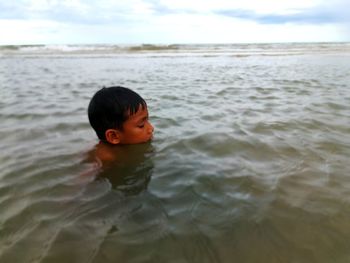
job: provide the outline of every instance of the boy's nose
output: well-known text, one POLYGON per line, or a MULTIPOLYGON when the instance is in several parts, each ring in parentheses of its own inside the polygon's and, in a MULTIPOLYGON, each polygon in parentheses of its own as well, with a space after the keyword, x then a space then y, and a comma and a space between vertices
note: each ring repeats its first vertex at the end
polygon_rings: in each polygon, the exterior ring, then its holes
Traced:
POLYGON ((149 124, 149 132, 152 133, 153 133, 154 129, 153 125, 150 123, 149 124))

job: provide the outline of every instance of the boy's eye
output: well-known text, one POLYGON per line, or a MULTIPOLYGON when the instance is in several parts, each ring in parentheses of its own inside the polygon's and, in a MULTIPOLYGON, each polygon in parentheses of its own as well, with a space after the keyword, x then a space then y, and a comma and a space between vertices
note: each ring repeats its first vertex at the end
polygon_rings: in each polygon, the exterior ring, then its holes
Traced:
POLYGON ((142 124, 138 125, 139 128, 143 128, 144 126, 144 124, 142 124))

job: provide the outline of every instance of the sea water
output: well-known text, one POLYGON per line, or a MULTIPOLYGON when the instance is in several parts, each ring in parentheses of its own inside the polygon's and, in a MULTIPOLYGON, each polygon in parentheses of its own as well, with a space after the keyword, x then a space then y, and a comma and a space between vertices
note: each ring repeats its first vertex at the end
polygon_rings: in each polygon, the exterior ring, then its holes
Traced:
POLYGON ((0 46, 0 262, 195 262, 350 262, 350 43, 274 44, 134 46, 99 45, 95 46, 0 46), (98 141, 88 122, 86 110, 91 97, 102 86, 123 85, 136 91, 147 100, 151 123, 155 126, 154 141, 145 144, 117 147, 118 159, 111 165, 97 169, 86 157, 98 141))

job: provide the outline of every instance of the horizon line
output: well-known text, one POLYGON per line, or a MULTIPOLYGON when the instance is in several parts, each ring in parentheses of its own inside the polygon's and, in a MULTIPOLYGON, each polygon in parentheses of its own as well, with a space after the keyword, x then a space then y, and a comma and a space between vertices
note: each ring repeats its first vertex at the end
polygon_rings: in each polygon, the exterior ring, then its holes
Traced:
POLYGON ((322 44, 345 43, 350 43, 350 41, 290 41, 282 42, 277 41, 275 42, 214 42, 193 42, 183 43, 179 42, 171 43, 142 42, 134 43, 104 43, 100 42, 92 43, 42 43, 25 44, 27 43, 19 44, 0 44, 0 47, 19 46, 23 46, 27 47, 34 46, 61 46, 59 45, 67 46, 72 45, 87 46, 96 45, 114 46, 118 45, 125 46, 142 46, 144 45, 163 46, 190 45, 226 45, 255 44, 259 45, 268 44, 322 44))

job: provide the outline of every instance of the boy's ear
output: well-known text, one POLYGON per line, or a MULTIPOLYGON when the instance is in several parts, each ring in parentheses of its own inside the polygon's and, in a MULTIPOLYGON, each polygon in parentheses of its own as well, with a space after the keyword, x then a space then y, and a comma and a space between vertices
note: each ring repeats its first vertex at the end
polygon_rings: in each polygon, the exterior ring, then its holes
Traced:
POLYGON ((105 131, 105 135, 107 142, 111 143, 112 144, 119 144, 121 139, 121 135, 120 131, 119 131, 115 129, 109 129, 105 131))

